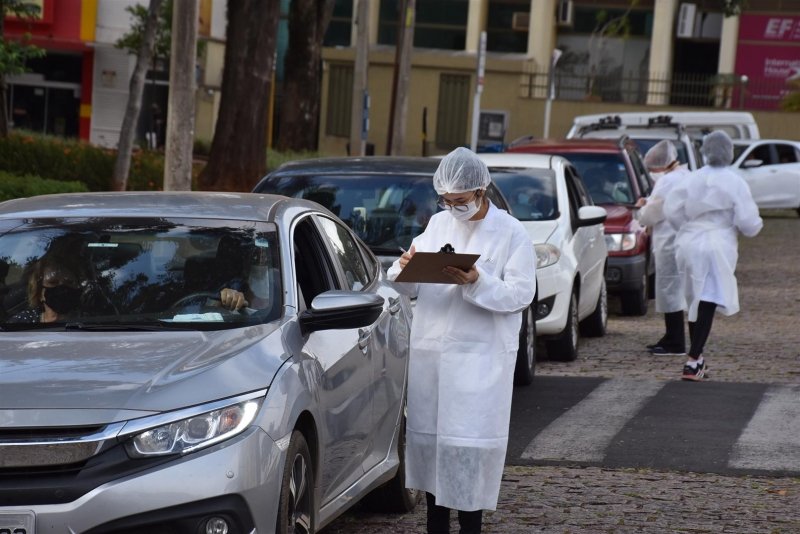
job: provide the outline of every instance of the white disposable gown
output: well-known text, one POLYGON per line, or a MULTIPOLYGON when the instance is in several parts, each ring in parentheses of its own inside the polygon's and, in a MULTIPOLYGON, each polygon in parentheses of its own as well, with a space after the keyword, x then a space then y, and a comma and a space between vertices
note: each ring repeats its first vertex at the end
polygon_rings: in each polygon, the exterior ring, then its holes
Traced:
POLYGON ((676 169, 660 177, 657 181, 645 205, 638 211, 638 219, 641 224, 652 228, 653 249, 655 258, 656 277, 655 290, 655 310, 660 313, 669 313, 687 309, 683 289, 682 278, 679 271, 675 254, 675 247, 676 229, 666 221, 663 210, 664 200, 674 188, 689 172, 684 164, 676 169))
POLYGON ((749 237, 754 236, 762 229, 763 223, 746 182, 736 173, 724 167, 713 167, 707 166, 684 177, 673 189, 666 198, 663 207, 665 215, 670 224, 678 230, 675 243, 677 264, 683 280, 685 297, 688 307, 688 321, 696 321, 699 301, 715 302, 719 311, 726 316, 739 312, 739 304, 737 282, 734 274, 738 258, 737 231, 749 237))
MULTIPOLYGON (((408 388, 408 412, 406 438, 406 486, 435 494, 437 505, 467 511, 496 509, 507 446, 514 373, 522 310, 532 302, 535 292, 535 255, 533 245, 520 222, 491 204, 484 220, 461 222, 446 212, 435 213, 424 232, 412 241, 417 252, 436 252, 449 242, 457 253, 481 254, 476 264, 480 276, 474 284, 394 284, 401 292, 417 297, 412 325, 408 388)), ((401 271, 398 259, 388 271, 388 278, 393 281, 401 271)))

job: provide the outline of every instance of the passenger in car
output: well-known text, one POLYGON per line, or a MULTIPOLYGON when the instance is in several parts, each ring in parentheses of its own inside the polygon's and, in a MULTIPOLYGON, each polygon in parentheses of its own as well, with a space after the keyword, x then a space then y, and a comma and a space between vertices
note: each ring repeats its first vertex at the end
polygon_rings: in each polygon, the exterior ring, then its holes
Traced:
POLYGON ((666 220, 663 210, 664 199, 689 173, 687 166, 679 164, 677 150, 670 140, 662 140, 649 149, 644 158, 644 162, 656 184, 649 197, 639 199, 636 205, 639 209, 637 215, 640 223, 652 228, 653 250, 656 268, 655 287, 655 302, 656 312, 664 314, 665 334, 656 342, 646 347, 654 355, 686 355, 684 323, 684 312, 686 305, 683 289, 683 280, 679 272, 675 255, 675 242, 676 230, 666 220))
POLYGON ((12 323, 39 323, 60 322, 75 315, 80 306, 80 300, 83 293, 81 283, 85 279, 77 262, 71 260, 66 256, 48 252, 33 264, 28 276, 27 289, 27 309, 9 318, 7 322, 12 323))
POLYGON ((417 297, 412 325, 409 364, 406 463, 406 486, 427 492, 427 529, 429 533, 449 533, 450 509, 457 510, 462 534, 480 533, 483 511, 496 509, 507 446, 514 371, 523 309, 530 305, 536 289, 534 248, 520 221, 491 204, 484 194, 491 179, 486 165, 470 150, 460 147, 443 158, 432 180, 443 211, 432 216, 425 231, 414 239, 411 246, 389 269, 388 278, 393 281, 417 251, 436 252, 449 243, 456 252, 480 254, 478 262, 468 271, 447 266, 443 271, 451 277, 453 284, 394 284, 400 292, 417 297))
POLYGON ((664 214, 671 225, 677 229, 676 243, 676 259, 688 307, 690 345, 688 360, 683 368, 682 380, 698 381, 704 379, 706 367, 703 356, 703 350, 711 329, 715 312, 719 311, 724 315, 732 315, 739 311, 738 289, 735 271, 738 255, 737 233, 750 237, 760 233, 763 223, 747 183, 736 173, 727 168, 733 160, 733 142, 724 131, 715 131, 705 137, 700 151, 708 164, 686 177, 669 193, 664 202, 664 214))

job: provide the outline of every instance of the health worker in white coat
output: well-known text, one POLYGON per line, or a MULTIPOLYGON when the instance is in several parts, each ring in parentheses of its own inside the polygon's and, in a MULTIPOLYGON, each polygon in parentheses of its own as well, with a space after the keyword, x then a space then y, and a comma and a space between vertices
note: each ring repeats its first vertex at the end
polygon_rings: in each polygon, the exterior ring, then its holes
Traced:
POLYGON ((713 131, 704 138, 701 151, 707 165, 685 177, 667 196, 664 203, 664 213, 667 219, 678 231, 676 239, 676 256, 679 270, 683 278, 684 293, 688 307, 690 346, 687 363, 683 366, 682 379, 693 381, 703 380, 707 366, 703 357, 703 350, 712 326, 715 310, 726 316, 739 312, 738 288, 735 273, 738 256, 738 232, 752 238, 761 230, 763 223, 748 186, 740 176, 726 167, 733 161, 733 142, 724 131, 713 131))
POLYGON ((637 215, 640 223, 651 228, 656 271, 655 284, 655 311, 664 314, 665 334, 655 343, 646 347, 654 355, 686 355, 684 323, 684 312, 686 308, 682 280, 675 255, 675 244, 676 230, 666 220, 663 210, 664 198, 690 173, 685 165, 680 164, 674 143, 669 140, 662 140, 651 147, 645 155, 644 162, 656 183, 649 197, 640 199, 637 203, 638 211, 637 215))
POLYGON ((393 281, 417 251, 437 252, 449 243, 455 252, 481 255, 469 272, 451 266, 443 269, 452 279, 453 284, 394 284, 402 293, 417 297, 411 331, 406 442, 406 487, 426 491, 428 506, 428 533, 435 534, 449 532, 450 509, 457 509, 461 533, 477 533, 481 531, 482 510, 496 510, 507 446, 514 373, 522 311, 531 304, 535 294, 535 252, 529 236, 519 221, 490 203, 485 193, 491 179, 486 165, 468 149, 458 148, 443 158, 432 180, 443 210, 432 216, 425 231, 414 239, 411 246, 390 268, 387 276, 393 281))

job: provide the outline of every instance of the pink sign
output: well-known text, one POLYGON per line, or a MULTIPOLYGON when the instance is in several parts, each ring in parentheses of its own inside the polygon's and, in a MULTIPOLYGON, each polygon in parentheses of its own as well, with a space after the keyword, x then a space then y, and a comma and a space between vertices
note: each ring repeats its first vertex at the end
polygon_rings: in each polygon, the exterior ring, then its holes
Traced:
POLYGON ((742 15, 737 50, 735 71, 738 76, 747 75, 748 81, 742 101, 747 108, 778 109, 782 99, 792 91, 800 89, 800 45, 800 16, 742 15))

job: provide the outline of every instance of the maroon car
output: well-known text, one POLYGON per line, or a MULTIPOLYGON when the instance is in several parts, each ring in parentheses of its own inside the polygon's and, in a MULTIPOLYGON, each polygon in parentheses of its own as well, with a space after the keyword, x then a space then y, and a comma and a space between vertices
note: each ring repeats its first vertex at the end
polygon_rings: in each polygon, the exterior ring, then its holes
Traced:
POLYGON ((609 293, 620 296, 622 313, 626 315, 644 315, 647 311, 649 288, 654 278, 654 263, 652 255, 650 237, 645 228, 634 217, 634 206, 638 199, 650 195, 653 183, 644 165, 642 157, 633 141, 624 136, 616 140, 604 139, 526 140, 515 142, 508 148, 507 152, 544 153, 562 156, 570 160, 578 171, 595 204, 605 207, 608 215, 604 225, 608 256, 606 280, 609 293))

